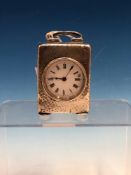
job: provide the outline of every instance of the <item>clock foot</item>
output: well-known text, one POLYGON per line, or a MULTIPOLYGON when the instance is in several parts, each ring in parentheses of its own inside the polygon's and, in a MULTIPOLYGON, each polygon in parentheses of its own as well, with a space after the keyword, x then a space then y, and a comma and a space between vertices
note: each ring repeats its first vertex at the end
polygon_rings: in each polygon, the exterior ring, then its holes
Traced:
POLYGON ((47 113, 39 112, 40 115, 50 115, 52 113, 47 113))
POLYGON ((82 112, 78 113, 75 114, 79 115, 84 116, 88 114, 88 112, 82 112))

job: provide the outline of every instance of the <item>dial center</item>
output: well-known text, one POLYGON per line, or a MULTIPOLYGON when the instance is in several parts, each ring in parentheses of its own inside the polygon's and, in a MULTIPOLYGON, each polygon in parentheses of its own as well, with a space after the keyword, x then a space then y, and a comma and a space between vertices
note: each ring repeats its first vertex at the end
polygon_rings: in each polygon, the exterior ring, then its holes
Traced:
POLYGON ((68 79, 65 77, 63 77, 62 80, 65 81, 68 79))

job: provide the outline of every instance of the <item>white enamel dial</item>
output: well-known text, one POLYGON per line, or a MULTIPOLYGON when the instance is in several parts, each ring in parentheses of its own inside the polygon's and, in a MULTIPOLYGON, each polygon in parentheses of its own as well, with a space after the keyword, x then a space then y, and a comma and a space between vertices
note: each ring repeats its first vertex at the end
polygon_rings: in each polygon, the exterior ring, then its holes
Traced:
POLYGON ((86 78, 85 75, 85 70, 81 64, 75 60, 70 58, 64 57, 62 58, 58 58, 50 62, 46 67, 43 74, 43 85, 48 94, 53 97, 57 99, 66 100, 70 100, 78 96, 82 91, 84 87, 86 78))

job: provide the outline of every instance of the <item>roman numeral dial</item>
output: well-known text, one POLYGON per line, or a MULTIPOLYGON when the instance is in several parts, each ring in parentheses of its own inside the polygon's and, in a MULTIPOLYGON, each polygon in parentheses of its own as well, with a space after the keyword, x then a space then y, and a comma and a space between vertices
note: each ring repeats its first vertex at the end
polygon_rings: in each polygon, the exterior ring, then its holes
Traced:
POLYGON ((52 98, 63 100, 71 100, 75 98, 79 95, 81 94, 85 85, 86 75, 85 70, 81 64, 72 58, 63 57, 61 58, 55 59, 48 64, 45 69, 43 73, 43 87, 52 98))

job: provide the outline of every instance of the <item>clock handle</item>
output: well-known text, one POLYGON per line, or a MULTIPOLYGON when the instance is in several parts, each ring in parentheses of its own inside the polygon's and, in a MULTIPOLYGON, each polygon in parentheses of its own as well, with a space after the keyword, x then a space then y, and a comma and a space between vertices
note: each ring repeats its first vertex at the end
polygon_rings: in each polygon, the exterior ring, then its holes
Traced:
POLYGON ((64 35, 62 36, 66 36, 70 38, 72 43, 83 43, 83 38, 81 33, 74 31, 53 31, 46 33, 46 39, 48 43, 56 43, 54 42, 58 43, 62 43, 62 41, 60 37, 60 36, 64 35))

